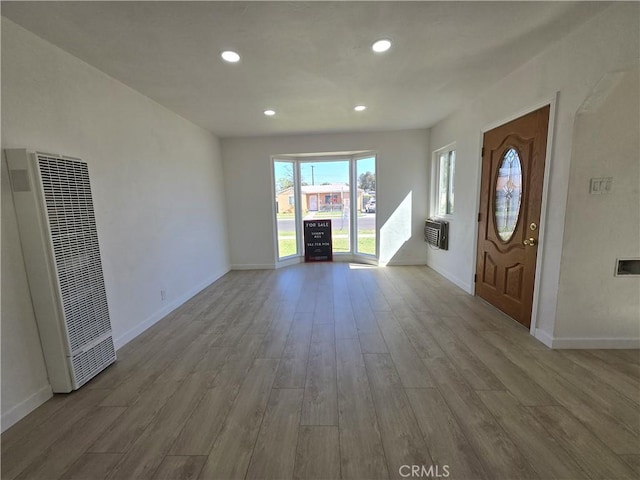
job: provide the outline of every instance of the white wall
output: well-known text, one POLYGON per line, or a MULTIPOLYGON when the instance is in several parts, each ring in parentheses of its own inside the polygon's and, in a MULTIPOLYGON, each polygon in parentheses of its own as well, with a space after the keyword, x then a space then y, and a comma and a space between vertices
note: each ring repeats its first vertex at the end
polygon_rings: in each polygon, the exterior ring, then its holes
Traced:
POLYGON ((640 81, 638 68, 608 75, 598 85, 580 109, 576 118, 564 236, 555 336, 559 345, 574 346, 575 339, 609 338, 612 344, 622 343, 630 347, 640 347, 640 277, 614 277, 616 258, 640 258, 640 81), (609 194, 590 195, 590 178, 613 177, 612 189, 609 194))
MULTIPOLYGON (((3 18, 2 23, 2 148, 28 148, 82 158, 89 163, 106 286, 116 346, 124 344, 195 293, 228 271, 229 263, 222 167, 219 142, 217 138, 97 70, 3 18), (168 292, 165 302, 160 297, 161 288, 168 292)), ((27 285, 5 164, 3 159, 2 189, 2 428, 6 428, 50 395, 27 285)))
POLYGON ((423 229, 426 212, 428 185, 427 164, 429 153, 427 130, 409 130, 405 131, 240 138, 231 138, 222 140, 222 151, 227 192, 227 212, 230 243, 231 261, 233 268, 274 268, 275 257, 274 193, 273 192, 271 155, 307 153, 372 150, 377 152, 377 218, 381 251, 380 262, 384 264, 426 264, 426 247, 423 241, 423 229))
POLYGON ((20 244, 8 177, 6 162, 2 158, 1 165, 1 248, 1 304, 0 311, 2 324, 0 329, 1 359, 1 383, 2 431, 52 395, 50 389, 31 302, 20 244))
POLYGON ((638 62, 639 4, 630 2, 614 4, 487 90, 474 101, 436 125, 431 129, 430 144, 434 150, 455 141, 457 145, 455 188, 456 213, 450 229, 450 250, 446 252, 428 251, 428 264, 452 279, 459 279, 462 286, 471 285, 475 268, 476 215, 479 190, 480 150, 483 128, 523 113, 559 92, 555 122, 553 150, 548 158, 550 174, 546 220, 541 233, 542 267, 537 273, 541 279, 538 305, 537 336, 551 344, 556 326, 556 312, 566 206, 573 138, 574 119, 578 109, 592 89, 606 73, 638 62))

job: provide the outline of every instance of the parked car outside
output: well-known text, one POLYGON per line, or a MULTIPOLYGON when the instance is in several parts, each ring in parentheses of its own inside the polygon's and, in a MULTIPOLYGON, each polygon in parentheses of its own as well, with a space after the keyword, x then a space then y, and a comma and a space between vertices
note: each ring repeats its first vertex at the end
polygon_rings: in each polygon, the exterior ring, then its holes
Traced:
POLYGON ((368 213, 375 213, 376 211, 376 203, 375 199, 373 199, 369 201, 365 207, 365 212, 368 213))

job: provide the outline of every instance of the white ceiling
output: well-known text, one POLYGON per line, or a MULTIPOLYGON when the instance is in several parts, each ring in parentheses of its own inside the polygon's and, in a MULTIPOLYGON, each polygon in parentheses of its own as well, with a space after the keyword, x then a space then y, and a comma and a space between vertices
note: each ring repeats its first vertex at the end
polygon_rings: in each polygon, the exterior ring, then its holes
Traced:
POLYGON ((2 15, 119 80, 184 117, 222 137, 341 131, 387 130, 430 127, 510 71, 606 7, 606 3, 583 2, 143 2, 2 2, 2 15), (369 45, 381 37, 393 40, 392 50, 384 54, 373 54, 369 45), (218 54, 224 49, 237 50, 243 58, 239 64, 223 63, 218 54), (360 113, 352 111, 356 104, 366 104, 369 109, 360 113), (278 113, 269 119, 261 113, 270 107, 278 113))

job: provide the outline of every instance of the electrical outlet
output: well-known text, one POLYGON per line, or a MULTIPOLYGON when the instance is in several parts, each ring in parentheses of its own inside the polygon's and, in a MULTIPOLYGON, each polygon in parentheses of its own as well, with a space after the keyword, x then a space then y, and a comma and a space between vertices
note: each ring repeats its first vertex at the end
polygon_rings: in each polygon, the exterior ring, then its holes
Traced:
POLYGON ((165 290, 161 290, 160 292, 161 300, 163 300, 163 302, 166 298, 166 292, 165 290))

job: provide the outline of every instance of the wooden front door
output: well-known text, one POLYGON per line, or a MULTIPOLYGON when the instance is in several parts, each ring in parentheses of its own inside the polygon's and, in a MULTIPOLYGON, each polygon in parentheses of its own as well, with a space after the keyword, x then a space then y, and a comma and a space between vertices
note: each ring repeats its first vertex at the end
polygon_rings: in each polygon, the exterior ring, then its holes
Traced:
POLYGON ((549 113, 551 107, 547 106, 485 133, 482 152, 482 170, 476 274, 476 294, 527 327, 531 324, 535 270, 539 238, 539 228, 549 113))

